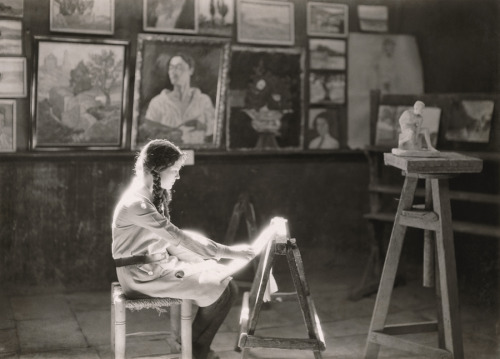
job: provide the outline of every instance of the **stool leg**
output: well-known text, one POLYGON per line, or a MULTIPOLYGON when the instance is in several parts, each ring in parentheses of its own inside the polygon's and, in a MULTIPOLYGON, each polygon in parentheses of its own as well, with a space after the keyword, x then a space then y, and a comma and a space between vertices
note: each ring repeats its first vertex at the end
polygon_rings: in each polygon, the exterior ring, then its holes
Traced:
POLYGON ((115 337, 115 315, 114 310, 115 312, 114 297, 114 283, 112 283, 111 286, 111 305, 110 312, 111 320, 110 327, 111 331, 110 338, 111 352, 114 353, 115 337))
POLYGON ((380 346, 372 340, 372 332, 382 330, 385 324, 398 267, 407 226, 399 225, 399 220, 402 211, 411 208, 418 180, 418 178, 407 175, 403 187, 401 195, 387 252, 378 291, 365 350, 365 359, 373 359, 377 358, 380 346))
POLYGON ((181 337, 182 355, 182 359, 192 359, 192 300, 183 299, 181 306, 181 337))
POLYGON ((126 311, 125 304, 122 300, 117 300, 114 305, 114 317, 115 319, 113 324, 114 326, 115 344, 114 342, 115 359, 125 359, 126 345, 126 311))
POLYGON ((452 353, 454 359, 463 359, 464 357, 461 326, 459 309, 458 292, 456 273, 455 251, 452 225, 450 201, 448 187, 448 181, 444 179, 432 179, 432 186, 434 210, 440 217, 440 227, 436 232, 436 243, 439 275, 441 302, 445 348, 452 353))

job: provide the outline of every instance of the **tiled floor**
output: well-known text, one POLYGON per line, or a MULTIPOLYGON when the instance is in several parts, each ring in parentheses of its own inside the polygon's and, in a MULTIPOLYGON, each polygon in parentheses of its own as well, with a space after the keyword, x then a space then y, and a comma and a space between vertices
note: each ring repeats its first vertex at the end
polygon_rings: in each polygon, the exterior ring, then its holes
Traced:
MULTIPOLYGON (((72 293, 47 293, 35 295, 22 295, 18 293, 0 294, 0 357, 31 359, 43 359, 82 358, 87 359, 112 358, 109 342, 110 324, 109 291, 72 293)), ((373 307, 375 300, 375 294, 357 301, 349 301, 349 293, 354 284, 358 283, 363 269, 360 264, 354 266, 348 261, 341 263, 314 261, 304 257, 306 276, 322 325, 327 347, 322 358, 362 358, 373 307)), ((472 304, 461 298, 461 315, 463 330, 465 357, 473 359, 500 358, 500 321, 496 309, 472 304)), ((420 286, 419 280, 409 278, 405 285, 398 286, 394 289, 388 321, 392 323, 427 321, 435 318, 433 291, 420 286)), ((261 313, 256 334, 265 336, 306 338, 305 328, 297 302, 269 304, 261 313)), ((236 342, 241 300, 233 308, 215 339, 213 347, 222 359, 239 358, 240 354, 233 350, 236 342)), ((168 315, 158 316, 155 310, 144 310, 139 312, 128 312, 127 320, 130 331, 139 331, 147 329, 162 330, 168 326, 168 315)), ((130 338, 127 344, 127 357, 145 356, 153 356, 169 350, 164 337, 130 338)), ((249 358, 314 358, 311 351, 252 349, 249 358)), ((409 340, 437 346, 437 338, 435 333, 406 335, 409 340)), ((379 358, 414 358, 413 354, 382 347, 379 358)), ((275 275, 281 290, 290 290, 289 272, 277 268, 275 275)))

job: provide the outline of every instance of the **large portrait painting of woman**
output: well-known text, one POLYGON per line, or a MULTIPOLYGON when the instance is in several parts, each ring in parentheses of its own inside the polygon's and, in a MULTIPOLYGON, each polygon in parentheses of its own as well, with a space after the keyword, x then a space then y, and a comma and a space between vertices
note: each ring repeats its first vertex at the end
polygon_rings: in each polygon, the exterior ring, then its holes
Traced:
POLYGON ((138 50, 136 68, 132 136, 132 148, 139 148, 150 139, 157 138, 169 139, 182 148, 203 149, 216 148, 220 146, 221 134, 225 103, 225 94, 229 56, 229 39, 144 34, 140 34, 138 40, 138 50))

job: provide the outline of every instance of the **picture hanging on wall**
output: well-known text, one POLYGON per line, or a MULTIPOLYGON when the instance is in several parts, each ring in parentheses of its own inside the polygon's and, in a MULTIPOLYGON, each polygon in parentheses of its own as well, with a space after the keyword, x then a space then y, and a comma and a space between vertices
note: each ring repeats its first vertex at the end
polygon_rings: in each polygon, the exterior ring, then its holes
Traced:
POLYGON ((488 143, 490 138, 490 133, 494 107, 494 102, 491 100, 460 100, 452 104, 451 109, 452 115, 449 117, 453 120, 448 122, 446 127, 445 136, 447 141, 465 142, 488 143))
POLYGON ((24 0, 3 0, 0 2, 4 5, 0 7, 0 16, 5 17, 15 17, 19 18, 23 17, 24 13, 24 0))
POLYGON ((346 37, 348 34, 348 6, 343 4, 337 4, 321 2, 311 2, 313 1, 307 3, 307 34, 311 36, 330 37, 346 37))
POLYGON ((0 57, 0 98, 21 98, 27 96, 27 81, 26 58, 22 57, 0 57))
POLYGON ((116 40, 97 40, 69 38, 35 37, 35 44, 32 95, 32 131, 31 148, 38 150, 74 150, 78 149, 95 150, 115 150, 123 148, 126 130, 125 112, 127 97, 127 77, 128 42, 116 40))
POLYGON ((387 6, 375 5, 358 5, 358 13, 360 28, 362 31, 373 32, 388 32, 388 10, 387 6))
POLYGON ((309 110, 307 134, 306 135, 306 148, 312 150, 334 150, 340 148, 340 119, 338 111, 336 109, 322 108, 310 108, 309 110))
POLYGON ((71 0, 50 0, 50 31, 55 32, 80 33, 91 34, 114 34, 115 0, 86 1, 82 0, 77 1, 71 0))
POLYGON ((13 100, 0 100, 0 152, 14 152, 16 149, 16 102, 13 100))
POLYGON ((226 131, 227 149, 232 150, 252 150, 256 151, 271 150, 281 151, 302 149, 303 139, 303 79, 304 57, 302 49, 294 48, 266 48, 234 46, 231 58, 229 99, 230 107, 226 131))
POLYGON ((22 55, 23 48, 22 47, 22 20, 18 20, 0 19, 0 55, 7 55, 18 56, 22 55))
POLYGON ((143 31, 167 33, 198 33, 198 1, 194 0, 175 1, 169 0, 143 0, 143 31))
POLYGON ((310 71, 309 76, 309 102, 312 104, 345 104, 345 83, 346 85, 345 73, 327 72, 310 71))
POLYGON ((203 149, 212 149, 220 146, 224 111, 226 104, 225 99, 230 47, 230 39, 152 34, 139 34, 136 66, 132 136, 132 148, 139 148, 152 138, 167 138, 182 148, 203 149))
POLYGON ((294 19, 294 4, 290 2, 282 1, 248 0, 238 0, 237 17, 238 17, 237 36, 238 42, 244 43, 286 45, 293 45, 295 40, 294 19))
POLYGON ((205 0, 206 1, 199 1, 198 6, 199 6, 198 23, 199 34, 228 37, 232 37, 234 22, 234 0, 213 0, 209 1, 205 0))
POLYGON ((320 70, 346 70, 346 40, 330 39, 309 39, 309 63, 311 69, 320 70))

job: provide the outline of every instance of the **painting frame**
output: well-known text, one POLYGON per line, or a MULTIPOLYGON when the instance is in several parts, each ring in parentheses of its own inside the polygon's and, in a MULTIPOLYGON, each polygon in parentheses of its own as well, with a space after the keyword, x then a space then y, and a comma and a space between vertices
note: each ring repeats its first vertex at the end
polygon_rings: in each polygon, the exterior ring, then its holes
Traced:
POLYGON ((335 3, 331 3, 311 1, 307 3, 306 27, 308 36, 329 37, 347 37, 349 27, 348 22, 349 16, 348 18, 349 9, 348 5, 335 3), (324 17, 328 15, 331 17, 325 21, 324 17), (331 25, 332 17, 335 24, 331 25), (337 14, 332 14, 333 12, 337 14))
POLYGON ((23 98, 27 96, 27 59, 24 57, 12 57, 0 57, 0 68, 2 71, 0 74, 3 80, 0 84, 0 98, 23 98), (6 75, 9 75, 9 79, 13 82, 6 83, 6 75), (6 85, 4 90, 4 84, 6 85))
POLYGON ((122 40, 56 37, 48 36, 34 36, 33 73, 31 87, 31 127, 30 150, 42 151, 119 150, 125 149, 127 122, 125 116, 128 105, 128 63, 129 41, 122 40), (103 79, 103 73, 108 75, 103 79), (69 84, 61 87, 62 83, 69 84))
POLYGON ((239 43, 271 45, 284 45, 293 46, 295 43, 295 28, 294 3, 283 1, 255 0, 238 0, 237 8, 236 12, 237 16, 237 40, 239 43), (270 19, 266 20, 263 19, 263 14, 271 16, 280 16, 285 13, 283 20, 285 20, 284 24, 285 28, 280 29, 265 27, 270 25, 273 26, 282 22, 274 21, 270 19), (259 38, 254 29, 258 29, 260 34, 267 36, 281 33, 281 38, 259 38), (259 21, 257 25, 252 25, 252 22, 259 21), (245 17, 249 17, 252 21, 248 21, 245 17))
POLYGON ((160 0, 143 0, 143 31, 147 32, 166 33, 189 34, 197 34, 199 30, 198 18, 199 14, 199 7, 198 0, 187 0, 178 11, 170 9, 165 9, 164 15, 169 15, 166 17, 158 16, 158 9, 153 9, 153 5, 160 6, 158 2, 160 0), (177 15, 173 22, 171 17, 174 11, 177 15), (161 25, 157 25, 159 21, 161 25))
POLYGON ((0 56, 23 56, 23 24, 22 20, 13 18, 9 19, 4 18, 0 20, 0 56), (9 26, 8 24, 12 24, 9 26))
POLYGON ((0 17, 19 18, 23 18, 24 14, 24 0, 3 0, 4 5, 6 5, 4 9, 0 10, 0 17))
MULTIPOLYGON (((87 9, 83 14, 62 14, 61 12, 57 13, 57 9, 60 9, 59 5, 57 4, 58 0, 50 0, 49 20, 51 32, 76 33, 86 34, 109 35, 114 34, 115 20, 115 0, 104 0, 100 0, 98 10, 93 9, 91 10, 87 9), (106 6, 102 6, 103 1, 105 1, 106 6)), ((97 3, 91 2, 88 3, 94 5, 97 3)))
POLYGON ((303 150, 305 111, 304 91, 305 85, 305 51, 302 47, 282 48, 260 47, 240 45, 233 45, 232 49, 228 112, 226 126, 226 150, 234 152, 290 152, 303 150))
POLYGON ((0 99, 0 127, 2 130, 0 133, 0 152, 3 153, 16 152, 17 141, 16 130, 17 117, 16 106, 16 100, 0 99), (6 132, 8 135, 10 132, 10 136, 5 136, 6 132), (7 144, 10 147, 5 148, 7 144), (7 126, 5 122, 9 122, 7 126), (7 130, 4 129, 7 127, 7 130))
POLYGON ((131 149, 138 149, 154 136, 166 138, 177 144, 180 148, 198 150, 209 150, 220 149, 226 104, 226 91, 228 78, 231 43, 229 38, 208 37, 142 33, 138 35, 131 138, 131 149), (175 103, 176 89, 180 89, 177 66, 191 67, 189 79, 190 102, 186 111, 181 112, 175 103), (176 72, 174 80, 170 79, 170 68, 176 72), (162 111, 168 105, 171 110, 167 112, 162 111), (175 66, 171 64, 171 60, 178 62, 175 66), (185 61, 192 61, 193 65, 188 65, 185 61))

